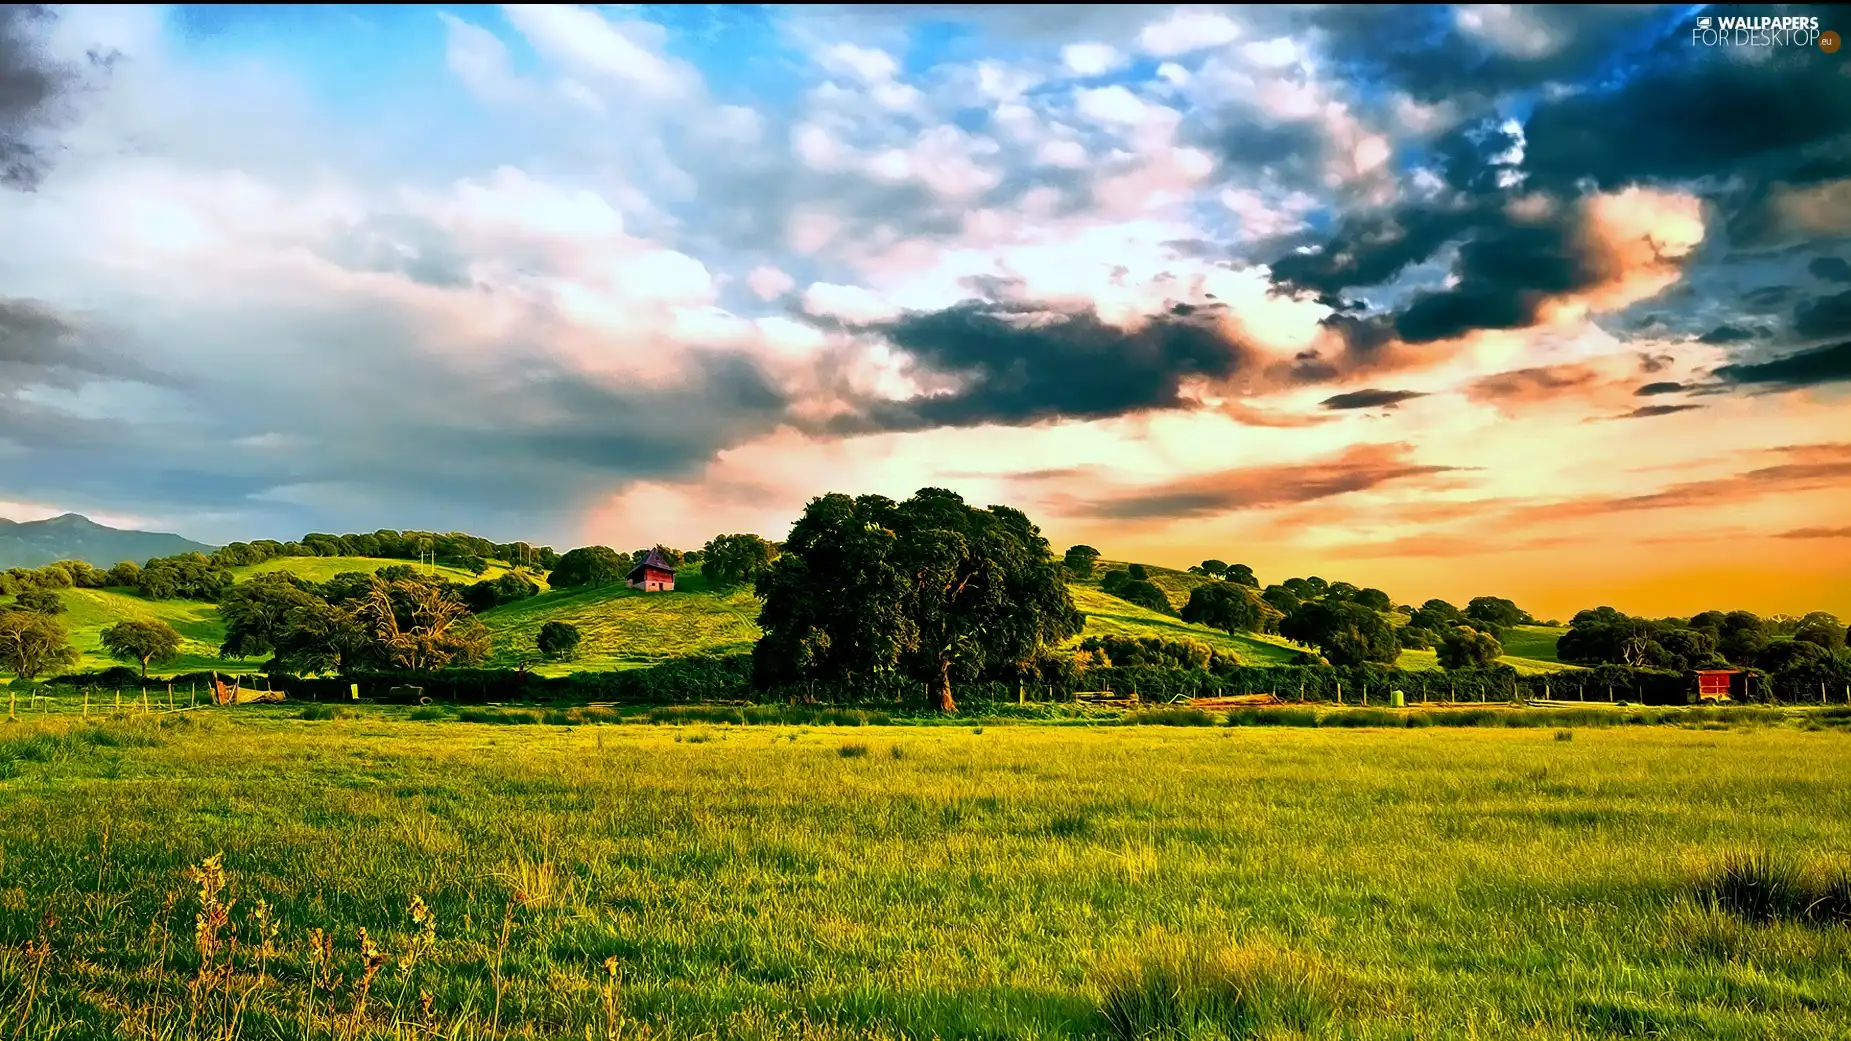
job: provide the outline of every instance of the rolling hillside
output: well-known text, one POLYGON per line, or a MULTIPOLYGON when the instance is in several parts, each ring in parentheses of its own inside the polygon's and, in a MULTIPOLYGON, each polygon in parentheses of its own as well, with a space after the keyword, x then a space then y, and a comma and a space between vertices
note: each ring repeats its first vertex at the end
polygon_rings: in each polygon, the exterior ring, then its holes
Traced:
MULTIPOLYGON (((492 566, 479 577, 463 569, 440 564, 433 567, 406 560, 368 557, 280 557, 257 564, 233 567, 229 569, 239 582, 261 574, 287 571, 309 581, 325 582, 342 573, 349 572, 373 573, 387 566, 406 565, 454 582, 470 583, 483 578, 492 578, 506 571, 506 567, 492 566)), ((544 589, 545 583, 543 572, 531 575, 544 589)))
MULTIPOLYGON (((496 637, 490 667, 513 667, 531 654, 539 626, 552 619, 578 626, 584 640, 576 662, 529 665, 540 673, 644 667, 690 653, 729 653, 749 650, 759 635, 756 619, 759 607, 749 588, 712 590, 695 571, 688 571, 675 592, 643 594, 615 585, 592 590, 547 590, 530 599, 494 609, 479 616, 496 637)), ((179 629, 187 641, 182 659, 159 670, 167 674, 215 668, 227 673, 257 671, 261 661, 221 661, 215 654, 224 632, 214 605, 188 601, 148 601, 128 590, 64 590, 68 611, 61 618, 84 656, 78 668, 88 670, 115 664, 100 651, 100 630, 118 620, 139 616, 161 618, 179 629)), ((1253 664, 1286 664, 1298 649, 1280 637, 1251 634, 1230 635, 1142 608, 1102 592, 1096 579, 1070 585, 1075 604, 1088 617, 1084 635, 1115 635, 1197 640, 1253 664)), ((317 582, 343 572, 370 572, 407 561, 356 557, 289 557, 232 569, 240 582, 262 573, 288 571, 317 582)), ((1555 660, 1555 642, 1562 630, 1526 625, 1509 633, 1507 662, 1525 674, 1573 668, 1555 660)), ((1195 586, 1215 580, 1181 571, 1145 565, 1152 579, 1179 609, 1195 586)), ((1406 651, 1399 662, 1405 668, 1439 668, 1433 651, 1406 651)), ((458 583, 476 580, 462 569, 439 566, 435 572, 458 583)), ((507 569, 493 566, 483 577, 492 577, 507 569)), ((1102 563, 1099 573, 1121 563, 1102 563)))
MULTIPOLYGON (((1098 578, 1108 570, 1127 567, 1129 562, 1100 560, 1092 580, 1072 584, 1076 602, 1089 616, 1087 633, 1112 631, 1127 635, 1164 635, 1156 630, 1168 629, 1174 638, 1195 637, 1218 647, 1229 647, 1254 664, 1284 664, 1299 648, 1280 637, 1252 634, 1232 637, 1140 608, 1103 593, 1098 587, 1098 578), (1117 628, 1123 622, 1138 630, 1154 630, 1134 632, 1117 628), (1098 620, 1091 617, 1096 609, 1103 615, 1098 620)), ((1506 633, 1506 654, 1498 660, 1513 667, 1521 674, 1536 674, 1577 668, 1560 662, 1556 656, 1556 642, 1565 629, 1542 626, 1521 626, 1506 633)), ((1218 580, 1206 576, 1145 564, 1149 580, 1162 590, 1176 608, 1182 608, 1194 587, 1218 580)), ((1404 650, 1396 665, 1408 669, 1440 669, 1436 652, 1429 650, 1404 650)))
POLYGON ((556 620, 576 625, 583 639, 576 662, 534 666, 534 671, 551 674, 582 670, 643 667, 692 653, 728 653, 748 651, 760 634, 755 622, 759 606, 750 589, 710 590, 696 572, 677 576, 677 588, 671 592, 642 593, 618 585, 586 590, 548 591, 529 599, 498 607, 479 616, 495 635, 495 651, 489 665, 510 668, 533 651, 535 636, 543 623, 556 620))
POLYGON ((101 631, 116 622, 136 618, 150 618, 165 621, 179 631, 184 640, 181 657, 157 670, 168 675, 215 669, 225 673, 256 672, 261 666, 261 659, 220 660, 217 653, 225 630, 214 604, 180 600, 149 601, 127 589, 70 589, 59 591, 67 610, 57 617, 71 633, 73 643, 82 656, 75 671, 99 670, 120 664, 101 650, 101 631))

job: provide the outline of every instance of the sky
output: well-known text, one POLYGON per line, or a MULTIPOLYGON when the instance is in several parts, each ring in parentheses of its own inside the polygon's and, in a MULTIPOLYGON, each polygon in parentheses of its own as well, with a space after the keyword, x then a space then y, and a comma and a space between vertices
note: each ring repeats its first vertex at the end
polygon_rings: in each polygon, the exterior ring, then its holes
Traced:
POLYGON ((385 528, 445 529, 556 545, 695 545, 726 531, 781 537, 809 499, 831 491, 903 497, 926 485, 1024 509, 1055 543, 1178 568, 1210 557, 1250 564, 1265 582, 1312 574, 1383 588, 1398 601, 1504 595, 1545 618, 1603 604, 1638 612, 1851 610, 1851 56, 1801 36, 1710 46, 1694 30, 1704 16, 1799 16, 1851 33, 1833 8, 1790 6, 1025 6, 774 5, 0 7, 0 514, 23 520, 69 511, 215 542, 385 528))

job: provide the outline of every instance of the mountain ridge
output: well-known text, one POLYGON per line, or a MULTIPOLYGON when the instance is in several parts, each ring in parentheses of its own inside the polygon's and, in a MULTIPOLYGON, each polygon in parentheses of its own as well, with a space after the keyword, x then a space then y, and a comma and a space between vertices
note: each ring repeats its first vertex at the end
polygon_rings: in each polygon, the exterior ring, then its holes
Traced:
POLYGON ((210 552, 217 547, 193 541, 173 533, 120 529, 101 524, 77 513, 69 512, 33 522, 0 518, 0 568, 38 567, 61 560, 83 560, 98 568, 107 568, 120 561, 129 560, 140 564, 152 558, 191 552, 210 552))

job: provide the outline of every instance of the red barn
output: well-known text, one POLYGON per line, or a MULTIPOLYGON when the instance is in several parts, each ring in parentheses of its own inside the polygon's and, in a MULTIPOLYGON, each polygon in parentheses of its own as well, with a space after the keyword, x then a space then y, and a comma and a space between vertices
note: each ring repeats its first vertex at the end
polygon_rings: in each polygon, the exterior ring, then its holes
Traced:
POLYGON ((1699 700, 1726 700, 1730 698, 1731 688, 1731 677, 1737 674, 1737 670, 1698 670, 1697 675, 1699 700))
POLYGON ((657 549, 651 548, 641 562, 630 571, 627 577, 627 583, 630 588, 645 591, 672 591, 674 587, 674 579, 675 569, 670 565, 657 549))

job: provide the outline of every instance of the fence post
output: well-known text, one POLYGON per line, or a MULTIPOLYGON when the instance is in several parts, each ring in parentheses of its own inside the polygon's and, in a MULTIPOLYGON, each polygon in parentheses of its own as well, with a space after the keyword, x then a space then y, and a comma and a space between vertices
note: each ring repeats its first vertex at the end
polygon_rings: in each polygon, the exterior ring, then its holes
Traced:
POLYGON ((118 714, 121 710, 121 693, 119 688, 117 688, 114 693, 114 700, 115 710, 118 714))
POLYGON ((1343 704, 1342 699, 1342 684, 1340 680, 1336 684, 1336 704, 1340 706, 1343 704))
POLYGON ((9 720, 15 719, 16 696, 16 692, 9 686, 9 699, 8 716, 9 720))
POLYGON ((170 681, 167 685, 167 691, 169 707, 169 711, 173 711, 175 707, 173 689, 173 685, 170 681))
POLYGON ((86 719, 88 715, 89 699, 90 692, 87 686, 84 689, 84 699, 82 713, 82 717, 86 719))
POLYGON ((196 681, 189 684, 189 711, 196 707, 196 681))

